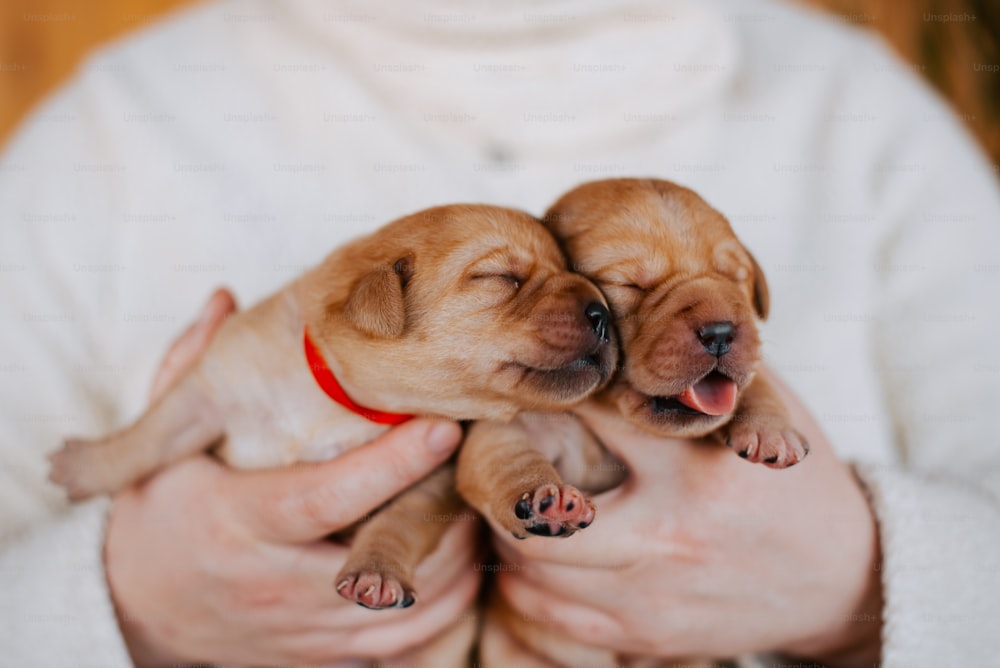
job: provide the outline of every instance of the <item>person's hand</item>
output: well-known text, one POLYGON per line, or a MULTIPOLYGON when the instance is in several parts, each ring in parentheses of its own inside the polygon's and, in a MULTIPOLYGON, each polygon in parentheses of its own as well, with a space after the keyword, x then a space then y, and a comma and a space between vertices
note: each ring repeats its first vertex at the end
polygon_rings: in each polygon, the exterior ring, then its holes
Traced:
POLYGON ((657 438, 628 425, 611 409, 588 405, 581 415, 595 433, 627 465, 631 476, 621 487, 595 498, 598 513, 593 526, 565 540, 537 538, 517 542, 503 532, 496 541, 507 566, 500 571, 499 589, 510 605, 532 623, 547 625, 582 642, 635 655, 730 657, 752 652, 776 652, 835 665, 875 665, 880 651, 881 601, 876 523, 862 490, 847 465, 838 460, 807 410, 777 380, 768 376, 778 387, 797 427, 811 441, 811 455, 800 464, 782 471, 748 463, 721 445, 657 438))
MULTIPOLYGON (((473 568, 475 523, 463 521, 450 529, 438 549, 418 569, 414 583, 420 594, 419 604, 406 610, 368 611, 339 597, 333 581, 344 561, 348 549, 323 538, 355 522, 446 460, 461 438, 459 426, 446 421, 414 420, 395 428, 374 442, 326 463, 262 472, 237 472, 204 455, 182 461, 115 498, 107 532, 105 557, 108 579, 126 642, 138 666, 206 662, 251 665, 325 664, 349 657, 388 658, 418 644, 456 622, 468 608, 478 588, 479 576, 473 568)), ((199 320, 172 346, 154 386, 154 395, 163 391, 198 358, 221 323, 236 307, 230 294, 221 290, 212 297, 199 320)))

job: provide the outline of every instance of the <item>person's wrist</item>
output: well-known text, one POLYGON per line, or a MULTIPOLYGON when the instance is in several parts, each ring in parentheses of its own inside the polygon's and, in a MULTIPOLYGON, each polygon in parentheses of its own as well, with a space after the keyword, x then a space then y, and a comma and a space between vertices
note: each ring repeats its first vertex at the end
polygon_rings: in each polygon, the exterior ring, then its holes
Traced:
POLYGON ((845 589, 845 591, 858 591, 850 613, 845 615, 838 627, 821 637, 787 647, 781 653, 801 662, 814 662, 832 668, 868 668, 879 663, 881 655, 884 599, 881 575, 881 552, 876 518, 861 482, 855 477, 859 492, 864 496, 871 528, 867 533, 869 539, 868 552, 870 556, 863 569, 858 572, 859 587, 845 589))
POLYGON ((817 663, 830 668, 868 668, 878 664, 881 654, 882 606, 881 586, 879 585, 858 609, 849 615, 839 633, 834 634, 820 642, 785 651, 786 656, 794 657, 795 662, 817 663))
POLYGON ((120 565, 125 563, 120 554, 121 541, 128 538, 121 535, 122 526, 120 514, 120 498, 116 498, 109 510, 103 553, 104 570, 110 598, 112 602, 120 632, 125 645, 136 668, 152 668, 171 665, 180 665, 183 661, 156 645, 150 636, 148 627, 131 607, 130 602, 132 598, 127 591, 127 577, 123 581, 120 565))

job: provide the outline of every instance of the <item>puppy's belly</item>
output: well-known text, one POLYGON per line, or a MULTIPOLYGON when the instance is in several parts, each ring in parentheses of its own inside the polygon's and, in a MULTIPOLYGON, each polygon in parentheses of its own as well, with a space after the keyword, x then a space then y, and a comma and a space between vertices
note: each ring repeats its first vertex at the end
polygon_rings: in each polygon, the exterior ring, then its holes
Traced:
POLYGON ((281 467, 300 462, 319 462, 329 460, 373 440, 388 430, 389 426, 379 425, 331 405, 319 411, 325 415, 307 414, 314 411, 290 412, 278 415, 271 411, 256 415, 240 415, 227 424, 226 439, 218 453, 231 467, 242 469, 257 469, 281 467))
POLYGON ((300 445, 299 455, 296 461, 305 462, 319 462, 331 459, 347 451, 365 444, 383 434, 391 428, 390 426, 373 424, 366 421, 362 422, 355 420, 346 421, 340 420, 316 429, 309 438, 303 440, 300 445), (336 435, 336 440, 331 440, 331 435, 336 435))
POLYGON ((224 418, 225 440, 215 452, 231 467, 243 469, 273 468, 303 462, 325 461, 370 441, 386 431, 389 427, 371 422, 336 403, 321 390, 310 373, 302 351, 301 334, 289 336, 288 332, 301 332, 297 316, 280 294, 245 313, 243 320, 232 319, 203 360, 198 371, 201 382, 224 418))
POLYGON ((591 493, 599 493, 618 486, 626 477, 626 469, 599 441, 577 416, 568 412, 557 413, 523 412, 516 418, 525 430, 530 441, 554 466, 565 482, 591 493))

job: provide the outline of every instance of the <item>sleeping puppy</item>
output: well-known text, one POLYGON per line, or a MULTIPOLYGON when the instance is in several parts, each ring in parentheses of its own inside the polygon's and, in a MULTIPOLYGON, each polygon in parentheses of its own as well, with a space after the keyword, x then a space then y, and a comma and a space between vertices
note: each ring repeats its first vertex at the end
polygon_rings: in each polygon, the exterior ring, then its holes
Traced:
MULTIPOLYGON (((754 376, 761 357, 756 321, 768 315, 769 299, 765 279, 756 261, 740 243, 725 218, 689 189, 661 180, 617 179, 584 184, 562 196, 543 218, 578 271, 600 287, 611 308, 624 357, 611 383, 593 399, 614 405, 627 420, 654 434, 675 438, 713 438, 731 447, 739 456, 777 469, 801 462, 809 450, 804 438, 791 427, 787 412, 766 380, 754 376)), ((570 414, 546 415, 523 413, 510 423, 480 422, 472 427, 458 459, 458 489, 495 527, 520 539, 529 535, 568 536, 593 522, 595 509, 587 496, 619 485, 625 474, 582 423, 570 414)), ((583 646, 537 628, 495 599, 488 609, 480 646, 481 661, 487 668, 515 665, 658 665, 583 646)))
MULTIPOLYGON (((521 410, 558 410, 581 400, 609 380, 617 355, 605 300, 595 286, 570 270, 556 242, 538 220, 522 212, 484 205, 453 205, 415 213, 334 251, 318 266, 255 307, 231 317, 218 331, 200 362, 131 426, 96 441, 68 440, 51 458, 51 480, 65 487, 72 501, 119 490, 180 458, 211 448, 233 468, 254 469, 328 460, 365 443, 413 415, 509 421, 521 410)), ((392 501, 368 521, 358 525, 348 561, 335 583, 342 596, 370 608, 407 607, 416 600, 410 583, 415 566, 433 550, 447 525, 443 522, 413 522, 414 517, 457 515, 462 503, 454 492, 453 467, 446 466, 392 501)))

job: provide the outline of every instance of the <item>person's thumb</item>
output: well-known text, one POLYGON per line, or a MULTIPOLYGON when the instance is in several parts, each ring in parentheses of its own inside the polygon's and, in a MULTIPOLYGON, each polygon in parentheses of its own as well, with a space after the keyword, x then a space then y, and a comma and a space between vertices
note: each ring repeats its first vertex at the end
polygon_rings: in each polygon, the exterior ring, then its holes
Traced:
POLYGON ((208 346, 213 336, 229 315, 236 311, 236 304, 232 293, 226 289, 220 288, 213 293, 199 315, 198 320, 193 323, 175 340, 164 357, 151 389, 151 395, 154 400, 163 393, 197 361, 208 346))
POLYGON ((276 542, 304 542, 319 539, 349 526, 428 474, 447 459, 461 441, 462 433, 458 423, 442 420, 416 419, 394 428, 370 443, 324 463, 299 465, 291 468, 241 473, 231 478, 233 486, 231 499, 238 504, 236 510, 242 517, 246 526, 259 537, 276 542))
MULTIPOLYGON (((706 442, 664 437, 645 430, 622 415, 616 407, 598 402, 591 401, 574 408, 574 411, 592 433, 627 470, 630 478, 651 480, 660 485, 665 484, 675 470, 682 472, 689 459, 706 448, 706 442)), ((709 449, 717 449, 714 441, 709 449)))

